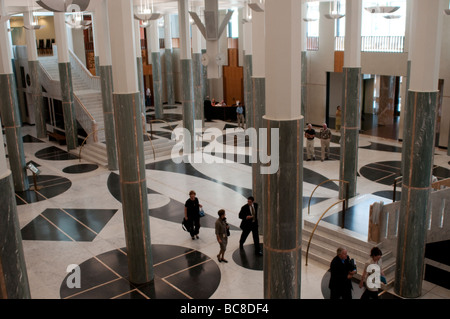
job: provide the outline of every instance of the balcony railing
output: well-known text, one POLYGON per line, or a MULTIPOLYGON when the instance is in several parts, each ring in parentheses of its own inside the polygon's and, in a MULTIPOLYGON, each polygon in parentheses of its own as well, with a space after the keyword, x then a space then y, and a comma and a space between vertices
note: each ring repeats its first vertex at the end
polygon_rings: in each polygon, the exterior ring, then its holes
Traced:
MULTIPOLYGON (((361 36, 361 52, 381 52, 400 53, 404 52, 404 36, 361 36)), ((344 51, 345 41, 345 37, 336 37, 335 42, 335 51, 344 51)))
MULTIPOLYGON (((400 53, 404 52, 404 36, 361 36, 361 52, 383 52, 400 53)), ((319 37, 307 37, 307 51, 319 51, 319 37)), ((335 37, 335 51, 344 51, 345 41, 345 37, 335 37)))

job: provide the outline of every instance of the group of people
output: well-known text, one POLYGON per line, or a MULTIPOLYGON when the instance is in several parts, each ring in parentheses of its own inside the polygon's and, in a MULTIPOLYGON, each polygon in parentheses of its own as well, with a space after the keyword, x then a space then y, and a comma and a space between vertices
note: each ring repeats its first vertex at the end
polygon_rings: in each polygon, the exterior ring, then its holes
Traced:
POLYGON ((305 132, 306 144, 307 157, 307 161, 315 160, 314 139, 315 141, 316 136, 320 139, 321 143, 321 161, 329 160, 330 148, 330 143, 332 135, 331 130, 328 128, 326 123, 324 123, 321 128, 318 136, 316 135, 316 131, 313 128, 311 124, 308 124, 308 128, 305 132))
MULTIPOLYGON (((247 200, 247 204, 242 206, 239 213, 239 218, 243 220, 240 225, 242 231, 239 243, 240 245, 240 250, 244 248, 244 244, 250 232, 252 233, 255 251, 255 255, 262 256, 260 245, 258 229, 258 220, 257 215, 258 209, 258 205, 255 201, 254 197, 250 196, 247 200)), ((191 190, 189 193, 189 199, 185 202, 184 217, 185 221, 192 240, 199 239, 200 221, 200 211, 202 207, 196 195, 195 191, 191 190)), ((220 209, 218 212, 218 218, 215 223, 215 235, 220 248, 219 253, 217 256, 219 262, 229 262, 224 258, 228 242, 228 237, 230 233, 230 227, 226 220, 226 213, 224 209, 220 209)))
MULTIPOLYGON (((330 263, 330 270, 331 275, 328 287, 330 290, 330 299, 352 299, 352 278, 357 272, 356 265, 353 259, 349 258, 347 249, 341 247, 337 249, 337 254, 330 263)), ((378 299, 378 288, 373 285, 368 285, 367 283, 372 273, 368 270, 370 265, 377 265, 380 270, 380 280, 386 283, 385 279, 385 275, 382 269, 382 251, 377 247, 372 247, 370 254, 370 258, 366 261, 359 285, 359 289, 365 286, 365 290, 360 299, 378 299)))
MULTIPOLYGON (((205 117, 207 122, 210 122, 212 118, 212 111, 211 107, 218 106, 227 106, 227 105, 223 99, 221 102, 216 102, 214 98, 213 97, 210 101, 209 96, 205 98, 204 105, 204 111, 205 117)), ((245 123, 244 108, 241 104, 239 100, 237 100, 235 106, 237 106, 236 109, 236 115, 237 119, 238 127, 239 128, 245 129, 245 123)))

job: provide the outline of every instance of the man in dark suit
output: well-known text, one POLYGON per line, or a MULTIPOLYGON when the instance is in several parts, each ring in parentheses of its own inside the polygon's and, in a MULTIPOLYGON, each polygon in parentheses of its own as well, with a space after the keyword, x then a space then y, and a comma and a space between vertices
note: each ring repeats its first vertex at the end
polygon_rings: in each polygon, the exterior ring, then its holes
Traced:
POLYGON ((254 203, 254 199, 251 195, 248 199, 248 203, 242 207, 239 213, 239 218, 243 220, 240 225, 242 232, 240 239, 240 248, 243 249, 243 246, 250 232, 252 232, 253 239, 255 248, 255 255, 262 255, 260 247, 259 237, 258 230, 258 220, 257 218, 258 204, 254 203))
POLYGON ((331 294, 331 299, 352 299, 352 284, 351 282, 352 278, 356 272, 356 267, 353 260, 352 262, 345 248, 337 248, 337 254, 332 261, 330 265, 331 278, 330 279, 329 286, 331 294))

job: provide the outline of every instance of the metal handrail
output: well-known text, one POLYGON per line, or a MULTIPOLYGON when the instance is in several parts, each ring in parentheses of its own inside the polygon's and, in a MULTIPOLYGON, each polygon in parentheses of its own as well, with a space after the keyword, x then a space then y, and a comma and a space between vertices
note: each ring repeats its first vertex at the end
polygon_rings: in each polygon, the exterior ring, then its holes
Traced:
POLYGON ((346 199, 342 199, 330 206, 321 216, 315 225, 315 226, 310 236, 307 247, 306 256, 306 267, 308 264, 308 257, 310 245, 311 242, 315 231, 317 229, 318 225, 328 211, 334 206, 342 202, 344 202, 344 206, 345 204, 346 199))
POLYGON ((396 193, 397 183, 403 179, 403 176, 398 176, 400 177, 395 178, 394 182, 393 197, 393 202, 397 201, 396 200, 396 193))
POLYGON ((94 130, 94 131, 87 135, 87 137, 85 138, 80 146, 79 155, 79 162, 81 162, 81 154, 83 147, 86 143, 86 142, 90 136, 99 132, 100 131, 104 130, 104 128, 102 129, 94 130))
MULTIPOLYGON (((313 195, 318 188, 322 185, 329 182, 341 182, 346 184, 346 201, 348 204, 348 194, 349 182, 344 180, 332 179, 330 179, 322 182, 316 186, 312 193, 311 193, 308 204, 308 215, 310 215, 310 206, 313 195)), ((344 205, 343 210, 345 215, 345 210, 349 207, 344 205)))

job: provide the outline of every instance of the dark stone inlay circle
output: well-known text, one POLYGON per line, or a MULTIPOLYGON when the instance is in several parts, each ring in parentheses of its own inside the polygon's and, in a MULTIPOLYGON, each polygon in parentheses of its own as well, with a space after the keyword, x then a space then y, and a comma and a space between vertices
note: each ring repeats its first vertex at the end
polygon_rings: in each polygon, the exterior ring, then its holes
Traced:
POLYGON ((53 160, 57 161, 64 160, 69 160, 78 159, 78 157, 67 152, 54 146, 50 146, 52 147, 45 148, 35 153, 35 156, 40 159, 45 160, 53 160))
POLYGON ((79 165, 75 165, 64 168, 63 171, 64 173, 73 174, 87 173, 96 170, 98 167, 98 165, 94 164, 77 164, 79 165))
MULTIPOLYGON (((391 186, 395 184, 395 179, 401 176, 401 161, 386 161, 382 162, 372 163, 365 166, 360 169, 360 174, 364 177, 372 181, 385 185, 391 186)), ((450 176, 450 170, 438 166, 433 168, 433 175, 437 177, 439 180, 449 178, 450 176)), ((401 187, 401 183, 398 183, 397 186, 401 187)))
POLYGON ((60 286, 60 297, 68 299, 107 299, 111 298, 130 299, 186 299, 190 297, 194 299, 207 299, 214 293, 220 284, 221 276, 220 270, 216 262, 206 255, 194 249, 185 247, 169 245, 152 245, 152 251, 154 267, 154 281, 144 284, 135 284, 129 281, 127 254, 127 249, 123 248, 110 251, 89 259, 79 265, 80 280, 81 288, 69 288, 67 284, 76 283, 75 272, 68 273, 60 286))
MULTIPOLYGON (((232 257, 236 264, 242 267, 253 270, 262 271, 263 269, 263 256, 255 255, 254 243, 249 245, 244 245, 243 249, 239 248, 234 251, 232 257)), ((263 251, 263 244, 260 243, 261 251, 263 251)))
MULTIPOLYGON (((19 191, 16 192, 16 201, 17 205, 27 204, 41 201, 55 197, 61 194, 71 188, 72 182, 68 179, 64 177, 59 176, 45 175, 38 175, 36 178, 36 183, 39 189, 36 191, 33 190, 19 191)), ((34 181, 33 176, 28 176, 30 188, 34 187, 34 181)))

